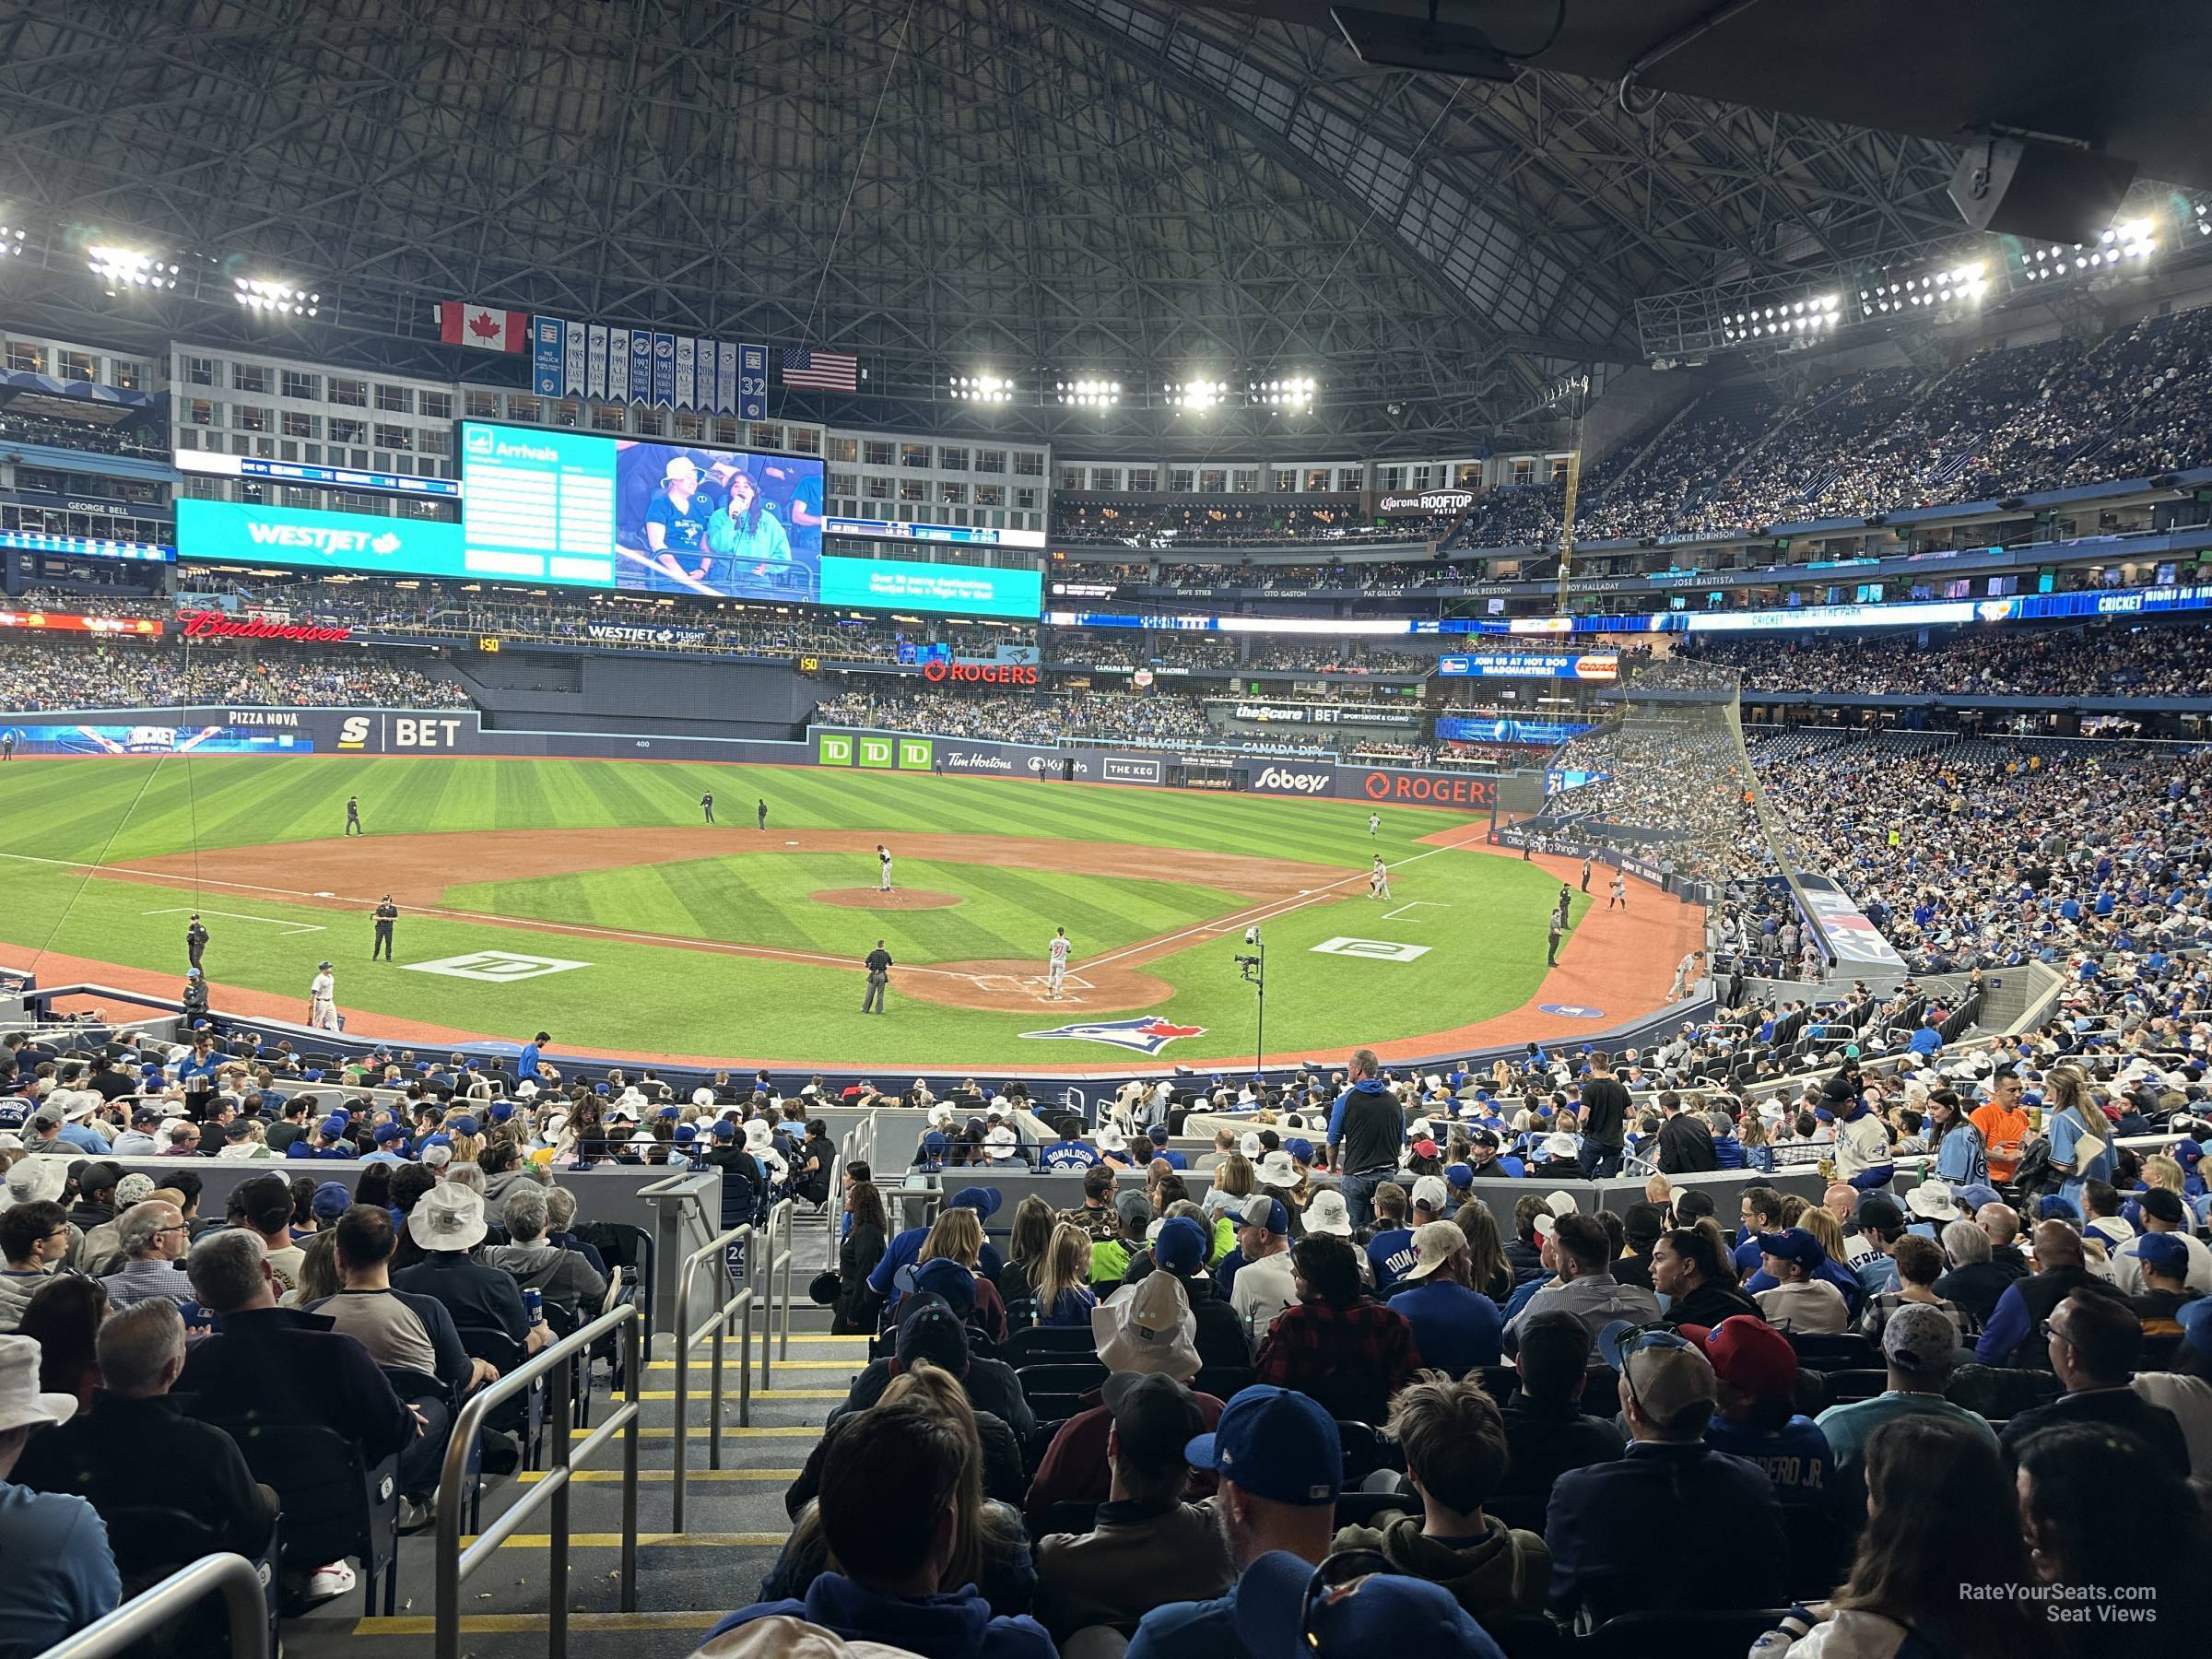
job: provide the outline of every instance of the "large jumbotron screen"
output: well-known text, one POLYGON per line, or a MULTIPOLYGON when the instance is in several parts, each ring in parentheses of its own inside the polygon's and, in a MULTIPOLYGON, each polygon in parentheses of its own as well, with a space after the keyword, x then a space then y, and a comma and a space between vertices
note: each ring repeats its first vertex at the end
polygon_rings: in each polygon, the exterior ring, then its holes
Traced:
POLYGON ((468 573, 517 580, 731 598, 814 598, 820 585, 823 465, 815 458, 466 422, 462 427, 463 535, 468 573))

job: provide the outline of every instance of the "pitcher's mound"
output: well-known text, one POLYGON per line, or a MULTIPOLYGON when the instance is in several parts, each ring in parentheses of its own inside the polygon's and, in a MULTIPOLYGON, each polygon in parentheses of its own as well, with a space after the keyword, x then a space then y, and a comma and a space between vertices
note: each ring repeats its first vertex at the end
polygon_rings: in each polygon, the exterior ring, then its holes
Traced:
POLYGON ((959 896, 922 889, 898 888, 888 892, 865 888, 818 890, 808 896, 815 902, 847 908, 896 911, 926 910, 953 907, 965 902, 959 896))

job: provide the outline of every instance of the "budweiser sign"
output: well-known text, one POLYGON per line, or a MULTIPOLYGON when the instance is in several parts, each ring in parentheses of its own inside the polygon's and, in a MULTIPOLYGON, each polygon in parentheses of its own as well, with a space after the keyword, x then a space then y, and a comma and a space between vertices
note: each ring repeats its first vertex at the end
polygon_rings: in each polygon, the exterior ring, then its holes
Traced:
POLYGON ((1039 669, 1032 665, 966 663, 934 657, 924 665, 923 677, 931 683, 969 683, 1030 687, 1040 684, 1039 669))
POLYGON ((184 638, 229 638, 300 642, 339 642, 350 639, 350 628, 269 622, 258 617, 236 618, 219 611, 185 611, 179 614, 184 638))

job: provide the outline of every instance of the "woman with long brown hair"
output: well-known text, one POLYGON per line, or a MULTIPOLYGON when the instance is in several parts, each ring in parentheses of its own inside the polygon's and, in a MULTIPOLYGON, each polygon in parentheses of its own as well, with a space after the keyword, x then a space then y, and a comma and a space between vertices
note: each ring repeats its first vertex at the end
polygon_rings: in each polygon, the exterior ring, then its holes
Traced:
POLYGON ((873 1182, 871 1167, 865 1161, 853 1161, 844 1167, 845 1228, 839 1253, 839 1292, 833 1310, 831 1332, 836 1335, 869 1335, 875 1331, 880 1299, 867 1282, 888 1246, 888 1217, 879 1193, 873 1182))

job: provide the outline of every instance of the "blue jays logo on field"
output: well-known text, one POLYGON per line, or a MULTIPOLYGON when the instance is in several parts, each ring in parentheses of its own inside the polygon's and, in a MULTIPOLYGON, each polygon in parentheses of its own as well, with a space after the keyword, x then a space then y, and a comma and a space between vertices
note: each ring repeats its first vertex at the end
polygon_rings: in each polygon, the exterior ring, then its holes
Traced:
POLYGON ((1050 1030, 1020 1033, 1026 1039, 1089 1041, 1155 1055, 1175 1039, 1204 1035, 1206 1028, 1176 1024, 1156 1017, 1139 1017, 1122 1020, 1071 1023, 1050 1030))

